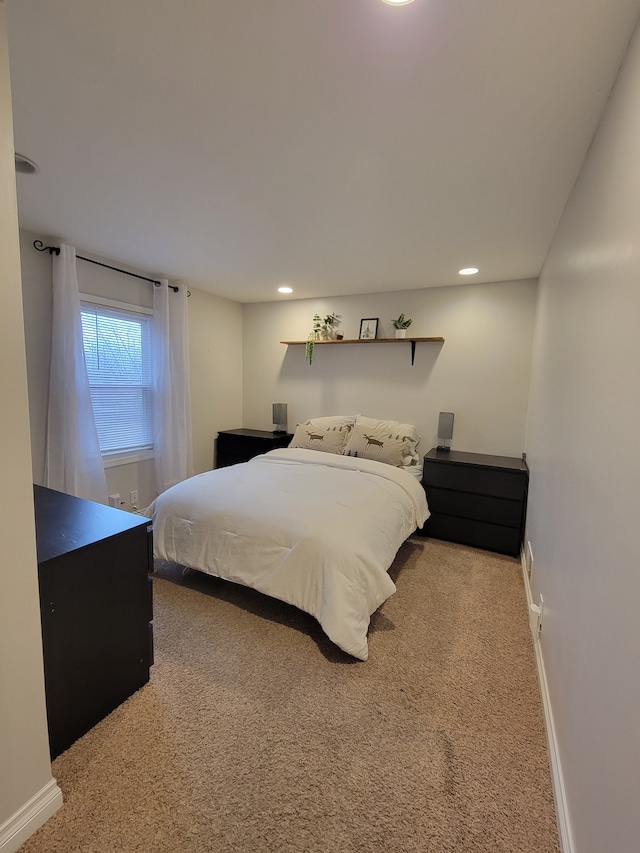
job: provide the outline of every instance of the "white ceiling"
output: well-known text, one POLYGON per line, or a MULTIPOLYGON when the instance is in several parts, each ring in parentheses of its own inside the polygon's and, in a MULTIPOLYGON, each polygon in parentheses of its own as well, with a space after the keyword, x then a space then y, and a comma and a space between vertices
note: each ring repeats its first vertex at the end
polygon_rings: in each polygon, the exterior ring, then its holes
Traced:
POLYGON ((469 264, 481 268, 474 281, 504 281, 537 276, 605 104, 640 8, 639 0, 421 0, 399 7, 369 0, 8 0, 16 150, 40 164, 38 175, 17 177, 20 225, 46 238, 65 239, 81 251, 125 263, 243 302, 281 299, 275 287, 288 282, 300 298, 470 283, 456 272, 469 264))

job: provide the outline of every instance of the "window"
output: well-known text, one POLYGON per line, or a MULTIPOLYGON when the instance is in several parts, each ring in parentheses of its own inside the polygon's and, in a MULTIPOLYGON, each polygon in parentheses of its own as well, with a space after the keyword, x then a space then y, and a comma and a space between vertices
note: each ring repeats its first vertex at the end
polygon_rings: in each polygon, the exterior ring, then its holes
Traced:
POLYGON ((111 301, 81 296, 81 314, 84 348, 92 400, 100 446, 106 465, 122 461, 123 456, 141 458, 151 455, 153 448, 153 391, 152 346, 153 312, 143 308, 133 309, 111 301))

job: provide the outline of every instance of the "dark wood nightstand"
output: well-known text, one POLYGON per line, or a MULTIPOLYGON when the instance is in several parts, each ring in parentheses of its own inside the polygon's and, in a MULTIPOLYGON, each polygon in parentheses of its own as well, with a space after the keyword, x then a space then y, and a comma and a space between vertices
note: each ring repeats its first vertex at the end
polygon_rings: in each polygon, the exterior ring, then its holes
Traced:
POLYGON ((222 430, 218 434, 216 452, 215 456, 216 460, 215 468, 219 468, 247 461, 257 455, 265 453, 271 450, 288 446, 293 438, 292 434, 249 429, 222 430))
POLYGON ((519 554, 524 532, 528 483, 528 469, 523 459, 454 451, 442 452, 434 448, 424 457, 423 482, 431 515, 420 533, 429 536, 515 556, 519 554))

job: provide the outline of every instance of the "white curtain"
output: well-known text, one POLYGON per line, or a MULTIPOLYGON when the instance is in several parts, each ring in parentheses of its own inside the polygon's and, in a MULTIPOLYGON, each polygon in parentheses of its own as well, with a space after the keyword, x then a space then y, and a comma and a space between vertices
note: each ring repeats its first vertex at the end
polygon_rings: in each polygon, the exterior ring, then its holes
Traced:
POLYGON ((53 312, 46 455, 45 462, 45 485, 53 489, 98 502, 107 504, 107 485, 95 422, 85 360, 76 269, 76 253, 73 247, 61 243, 59 255, 53 255, 53 312))
POLYGON ((154 446, 156 477, 157 494, 192 475, 191 405, 190 398, 187 301, 187 289, 181 285, 176 293, 169 286, 167 280, 162 280, 160 286, 154 286, 155 340, 156 344, 155 357, 156 380, 155 385, 154 446))

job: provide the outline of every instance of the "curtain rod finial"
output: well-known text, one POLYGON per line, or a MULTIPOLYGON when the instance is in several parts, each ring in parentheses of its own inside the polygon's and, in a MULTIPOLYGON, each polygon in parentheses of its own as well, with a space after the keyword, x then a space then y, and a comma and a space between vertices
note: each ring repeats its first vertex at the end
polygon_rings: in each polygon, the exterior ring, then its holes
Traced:
POLYGON ((34 248, 40 252, 49 251, 50 255, 57 254, 55 255, 60 255, 60 248, 52 246, 45 246, 41 240, 35 240, 33 244, 34 248))

